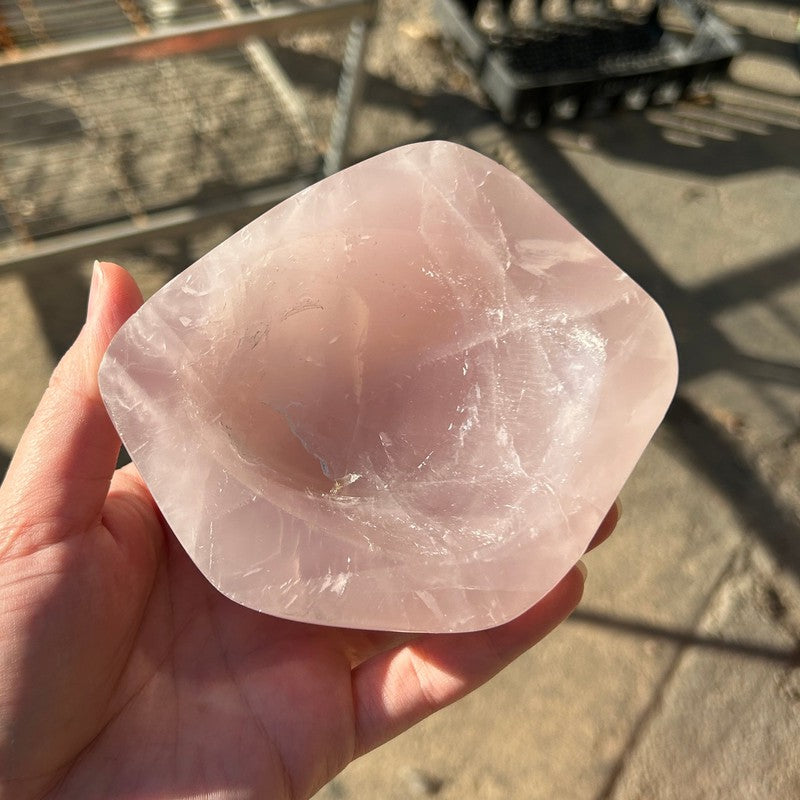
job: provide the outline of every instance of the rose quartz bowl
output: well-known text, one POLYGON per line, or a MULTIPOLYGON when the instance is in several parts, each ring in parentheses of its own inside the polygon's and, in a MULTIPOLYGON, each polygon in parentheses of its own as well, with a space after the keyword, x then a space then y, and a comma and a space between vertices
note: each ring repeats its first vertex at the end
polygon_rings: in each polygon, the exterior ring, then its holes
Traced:
POLYGON ((119 433, 170 526, 199 569, 224 594, 246 606, 290 619, 341 626, 410 631, 469 631, 509 621, 539 600, 578 560, 660 422, 675 391, 677 364, 674 342, 663 313, 650 297, 517 177, 483 156, 454 144, 435 142, 402 147, 346 170, 298 194, 250 223, 165 286, 125 324, 108 349, 100 374, 101 392, 119 433))

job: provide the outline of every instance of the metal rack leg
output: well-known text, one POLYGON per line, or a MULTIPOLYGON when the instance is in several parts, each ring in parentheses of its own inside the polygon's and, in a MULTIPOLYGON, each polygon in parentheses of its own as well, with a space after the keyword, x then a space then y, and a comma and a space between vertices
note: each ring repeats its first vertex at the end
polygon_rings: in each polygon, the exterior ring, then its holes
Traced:
POLYGON ((354 116, 362 96, 365 73, 365 58, 371 22, 361 19, 356 19, 351 24, 345 51, 337 95, 336 105, 331 126, 329 146, 324 159, 323 172, 326 177, 338 171, 347 163, 354 116))
MULTIPOLYGON (((284 112, 293 121, 298 138, 298 155, 311 151, 318 152, 312 124, 289 79, 272 53, 265 43, 256 37, 248 37, 240 47, 255 72, 274 92, 284 112)), ((224 17, 231 20, 240 19, 244 14, 234 0, 215 0, 217 6, 224 17)), ((256 11, 263 13, 257 4, 251 3, 256 11)))

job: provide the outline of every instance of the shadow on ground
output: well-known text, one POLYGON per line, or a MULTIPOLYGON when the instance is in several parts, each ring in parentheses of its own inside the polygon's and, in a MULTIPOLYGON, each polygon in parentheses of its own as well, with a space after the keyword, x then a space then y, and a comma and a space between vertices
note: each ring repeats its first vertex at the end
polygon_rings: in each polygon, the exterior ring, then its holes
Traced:
POLYGON ((694 632, 646 623, 636 619, 620 617, 579 608, 568 619, 568 624, 586 624, 634 636, 652 639, 663 639, 684 647, 697 647, 707 650, 717 651, 744 658, 753 658, 771 661, 791 667, 800 666, 800 649, 787 650, 744 641, 733 641, 711 636, 705 636, 694 632))

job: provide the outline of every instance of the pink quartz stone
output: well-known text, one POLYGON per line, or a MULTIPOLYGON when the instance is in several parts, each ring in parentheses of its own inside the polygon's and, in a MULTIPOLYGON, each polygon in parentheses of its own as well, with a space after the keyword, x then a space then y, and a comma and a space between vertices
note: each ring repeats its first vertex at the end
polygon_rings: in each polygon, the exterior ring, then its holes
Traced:
POLYGON ((286 618, 349 627, 412 631, 469 631, 509 621, 540 599, 580 557, 666 411, 675 388, 677 365, 674 342, 663 313, 650 297, 514 174, 479 154, 448 142, 404 146, 346 170, 296 195, 246 226, 165 286, 128 321, 110 345, 99 375, 103 397, 120 435, 173 531, 201 571, 221 592, 243 605, 286 618))

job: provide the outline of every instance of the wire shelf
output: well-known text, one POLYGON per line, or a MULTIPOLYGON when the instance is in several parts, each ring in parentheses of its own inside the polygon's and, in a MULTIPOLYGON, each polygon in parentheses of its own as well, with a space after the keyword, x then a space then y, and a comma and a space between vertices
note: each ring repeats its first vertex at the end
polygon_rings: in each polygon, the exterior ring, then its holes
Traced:
MULTIPOLYGON (((59 71, 48 79, 3 81, 3 62, 13 68, 15 54, 43 53, 47 57, 65 43, 102 41, 108 35, 146 38, 167 28, 177 32, 188 23, 229 22, 252 18, 262 4, 228 0, 79 0, 67 4, 54 0, 0 0, 0 81, 0 267, 28 261, 42 246, 87 231, 87 241, 95 242, 99 228, 113 223, 129 234, 162 227, 156 217, 162 212, 179 211, 177 218, 185 220, 193 209, 206 209, 217 203, 230 210, 240 197, 246 206, 255 190, 285 185, 294 189, 318 177, 324 153, 289 82, 263 41, 250 37, 230 46, 146 60, 127 59, 111 66, 103 63, 75 73, 59 71)), ((267 192, 270 203, 281 195, 267 192)), ((208 215, 197 213, 198 222, 208 215)))

